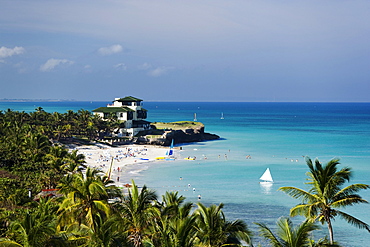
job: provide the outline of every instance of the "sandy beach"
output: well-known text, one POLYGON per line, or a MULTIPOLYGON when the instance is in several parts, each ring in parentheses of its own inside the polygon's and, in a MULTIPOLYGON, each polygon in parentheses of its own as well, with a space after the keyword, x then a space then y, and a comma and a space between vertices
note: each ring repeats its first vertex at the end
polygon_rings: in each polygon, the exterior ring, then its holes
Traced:
POLYGON ((124 145, 117 147, 113 147, 101 144, 97 144, 95 145, 69 146, 69 150, 78 150, 78 153, 85 155, 86 165, 89 167, 100 169, 104 173, 108 175, 110 170, 110 177, 118 187, 122 187, 126 184, 131 184, 131 176, 149 168, 149 165, 154 162, 173 161, 178 157, 178 152, 174 152, 176 156, 168 156, 169 147, 142 145, 124 145))

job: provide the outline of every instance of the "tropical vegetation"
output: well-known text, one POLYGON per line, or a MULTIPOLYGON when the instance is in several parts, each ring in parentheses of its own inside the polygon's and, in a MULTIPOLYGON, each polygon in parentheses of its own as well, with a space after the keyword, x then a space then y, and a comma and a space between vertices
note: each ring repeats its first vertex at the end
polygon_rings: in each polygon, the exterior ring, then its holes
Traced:
POLYGON ((347 167, 338 170, 339 159, 333 159, 324 165, 317 159, 313 162, 308 156, 306 162, 309 168, 309 172, 307 172, 308 179, 307 183, 310 187, 308 191, 294 187, 281 187, 280 189, 294 198, 301 199, 301 203, 292 208, 290 211, 290 216, 302 215, 312 222, 317 221, 327 224, 331 244, 334 243, 333 229, 332 222, 335 217, 338 216, 356 227, 365 229, 370 232, 370 225, 339 209, 361 203, 369 203, 359 195, 356 193, 361 190, 370 188, 370 186, 365 184, 351 184, 343 188, 345 183, 350 181, 352 174, 351 168, 347 167))

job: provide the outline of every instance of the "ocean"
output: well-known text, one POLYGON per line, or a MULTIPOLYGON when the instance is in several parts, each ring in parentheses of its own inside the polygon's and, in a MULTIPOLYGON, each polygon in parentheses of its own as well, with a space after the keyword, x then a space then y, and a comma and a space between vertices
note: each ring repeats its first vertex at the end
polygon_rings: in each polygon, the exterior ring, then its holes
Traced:
MULTIPOLYGON (((273 229, 279 216, 288 216, 290 208, 300 202, 277 190, 283 186, 293 186, 307 190, 305 183, 307 168, 304 158, 306 156, 326 162, 333 158, 340 158, 340 168, 347 166, 352 167, 354 175, 350 183, 361 183, 370 184, 370 103, 257 103, 235 102, 144 102, 144 108, 148 110, 148 121, 160 121, 164 122, 186 120, 194 120, 195 113, 198 121, 205 124, 205 131, 219 135, 219 140, 179 145, 184 150, 176 151, 181 158, 174 161, 169 161, 146 163, 140 173, 128 174, 139 185, 145 184, 150 188, 156 190, 158 195, 163 195, 165 191, 177 191, 195 204, 199 201, 207 205, 225 203, 224 211, 228 220, 242 219, 246 222, 255 235, 255 242, 259 243, 258 228, 253 222, 265 223, 273 229), (270 187, 261 186, 258 179, 266 169, 270 169, 275 183, 270 187), (183 160, 189 156, 196 156, 196 160, 183 160)), ((0 110, 8 109, 29 112, 40 106, 47 112, 74 110, 92 110, 112 102, 0 102, 0 110)), ((366 230, 356 228, 338 218, 333 223, 335 240, 340 242, 344 246, 368 246, 370 235, 366 230)), ((370 224, 370 204, 363 204, 345 208, 344 211, 370 224)), ((314 235, 316 239, 327 234, 326 224, 314 235)), ((370 189, 359 192, 363 198, 370 201, 370 189)), ((304 219, 296 216, 293 223, 299 223, 304 219)))

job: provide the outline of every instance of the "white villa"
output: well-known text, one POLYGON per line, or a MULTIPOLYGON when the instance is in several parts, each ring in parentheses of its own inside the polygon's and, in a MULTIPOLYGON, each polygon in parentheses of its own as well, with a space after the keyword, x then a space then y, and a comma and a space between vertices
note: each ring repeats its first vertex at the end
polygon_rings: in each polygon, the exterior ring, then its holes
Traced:
POLYGON ((119 132, 118 136, 129 136, 133 137, 140 131, 145 130, 150 128, 150 122, 146 121, 147 115, 147 111, 142 106, 142 100, 131 96, 129 96, 122 98, 115 98, 113 104, 109 104, 105 107, 100 107, 94 110, 93 111, 94 115, 98 115, 105 119, 109 118, 110 114, 114 114, 118 120, 122 122, 119 132))

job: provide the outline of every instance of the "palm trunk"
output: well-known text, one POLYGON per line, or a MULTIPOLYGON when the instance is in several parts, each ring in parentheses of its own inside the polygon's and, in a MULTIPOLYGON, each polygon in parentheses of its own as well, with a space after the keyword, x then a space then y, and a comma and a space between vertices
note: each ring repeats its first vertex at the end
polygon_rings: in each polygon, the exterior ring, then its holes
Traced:
POLYGON ((326 220, 328 227, 329 232, 330 244, 333 244, 334 242, 333 234, 333 230, 330 218, 328 217, 326 217, 326 220))

